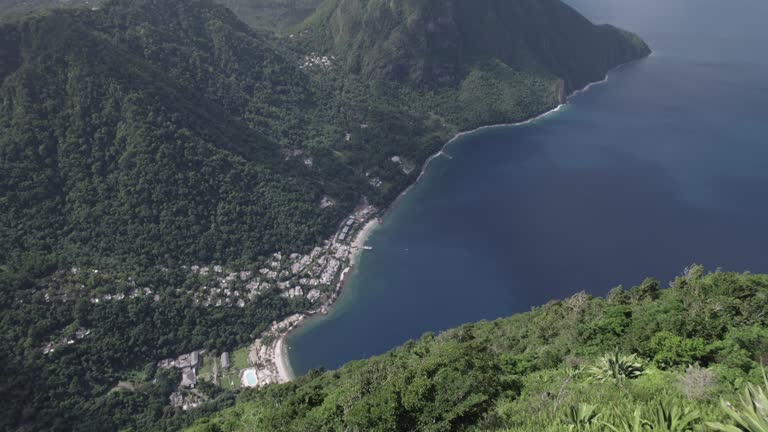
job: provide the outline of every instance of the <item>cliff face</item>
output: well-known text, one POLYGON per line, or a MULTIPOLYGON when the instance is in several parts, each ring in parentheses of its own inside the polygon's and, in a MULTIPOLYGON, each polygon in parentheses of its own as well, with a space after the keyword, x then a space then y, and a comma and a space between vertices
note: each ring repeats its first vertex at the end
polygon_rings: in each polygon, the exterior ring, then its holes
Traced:
POLYGON ((309 21, 310 27, 328 39, 329 45, 346 57, 348 65, 352 70, 376 79, 386 79, 432 86, 460 81, 476 64, 492 60, 499 60, 513 69, 554 75, 563 79, 569 92, 601 77, 607 70, 621 63, 647 55, 651 51, 637 36, 610 26, 596 26, 560 0, 515 0, 509 1, 487 0, 328 0, 309 21))

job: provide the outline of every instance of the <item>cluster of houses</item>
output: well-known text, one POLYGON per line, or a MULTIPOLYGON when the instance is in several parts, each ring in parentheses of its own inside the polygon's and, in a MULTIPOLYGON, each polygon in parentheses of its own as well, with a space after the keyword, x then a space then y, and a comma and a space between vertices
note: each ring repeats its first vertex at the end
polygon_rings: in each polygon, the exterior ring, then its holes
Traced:
POLYGON ((403 157, 396 155, 391 157, 390 161, 399 165, 404 174, 408 175, 413 172, 416 167, 416 165, 411 162, 403 157))
POLYGON ((305 56, 303 64, 299 65, 300 69, 307 69, 320 68, 327 69, 332 67, 333 63, 336 59, 335 56, 321 56, 313 52, 309 55, 305 56))
MULTIPOLYGON (((169 398, 171 406, 185 410, 196 408, 208 398, 204 395, 195 389, 198 382, 198 371, 203 365, 205 350, 200 350, 189 353, 183 354, 175 358, 164 359, 157 363, 158 368, 165 369, 180 369, 181 381, 177 390, 171 394, 169 398)), ((224 352, 221 355, 220 365, 224 371, 228 370, 231 366, 230 360, 228 352, 224 352)))
POLYGON ((377 189, 381 188, 383 182, 380 178, 375 176, 371 177, 367 174, 369 178, 368 183, 373 187, 377 189))
POLYGON ((197 392, 176 391, 171 394, 169 398, 170 404, 172 407, 181 409, 185 411, 196 408, 201 404, 207 400, 207 397, 197 392))
POLYGON ((376 212, 375 207, 366 205, 344 221, 332 239, 325 241, 321 247, 315 247, 307 256, 295 253, 285 257, 280 253, 274 254, 267 266, 259 270, 260 277, 257 282, 262 289, 268 289, 274 286, 281 291, 283 296, 291 298, 305 296, 310 302, 314 303, 333 292, 333 285, 337 280, 341 271, 346 265, 353 250, 352 242, 354 238, 354 234, 364 222, 370 219, 376 212))
POLYGON ((346 220, 332 240, 325 241, 323 245, 315 248, 308 254, 293 253, 287 256, 279 252, 272 255, 262 268, 255 271, 226 272, 219 266, 208 267, 192 266, 191 271, 201 279, 200 287, 194 294, 194 303, 206 306, 228 306, 243 307, 249 302, 257 300, 260 293, 275 289, 279 291, 281 296, 288 298, 306 297, 313 304, 332 292, 332 287, 344 265, 348 261, 351 251, 352 232, 361 224, 359 220, 353 217, 346 220))
MULTIPOLYGON (((160 296, 157 294, 153 294, 152 288, 145 287, 143 288, 131 288, 127 294, 123 293, 107 294, 100 296, 94 296, 89 299, 90 303, 97 304, 112 301, 119 301, 145 296, 152 296, 152 299, 156 302, 160 300, 160 296)), ((134 282, 129 280, 129 284, 134 282)))
POLYGON ((247 302, 255 300, 259 293, 270 287, 260 285, 258 279, 255 279, 252 271, 246 270, 235 272, 225 272, 223 267, 219 265, 209 266, 201 266, 193 265, 189 269, 193 275, 198 278, 199 284, 193 295, 195 305, 222 307, 245 307, 247 302))
POLYGON ((157 301, 161 300, 159 295, 153 293, 152 289, 148 287, 138 287, 135 281, 130 276, 124 281, 112 281, 117 285, 123 285, 128 288, 122 292, 99 294, 86 292, 86 287, 82 282, 88 274, 99 275, 104 278, 110 278, 111 275, 106 274, 97 269, 93 269, 84 271, 78 267, 73 267, 68 271, 54 276, 53 280, 59 283, 57 287, 53 289, 49 288, 42 292, 42 301, 46 303, 57 302, 65 303, 69 301, 88 296, 88 300, 93 304, 97 304, 114 301, 119 301, 141 297, 150 297, 157 301))
POLYGON ((157 363, 157 367, 161 369, 169 369, 173 368, 181 370, 181 382, 180 387, 185 388, 194 388, 197 383, 197 372, 202 365, 202 355, 205 351, 193 351, 193 352, 181 355, 176 358, 171 358, 162 360, 157 363))
MULTIPOLYGON (((273 289, 281 290, 281 295, 290 298, 305 297, 312 302, 318 301, 330 288, 350 253, 351 232, 360 222, 352 216, 342 226, 338 234, 305 256, 297 253, 286 256, 278 252, 272 255, 268 263, 257 271, 245 270, 233 272, 226 271, 222 265, 202 266, 198 265, 184 266, 198 281, 197 286, 192 293, 194 304, 210 307, 244 307, 248 303, 256 300, 260 293, 273 289)), ((87 294, 85 285, 78 282, 71 284, 78 291, 83 291, 79 296, 88 295, 88 299, 93 305, 142 297, 148 297, 158 302, 161 296, 149 287, 139 287, 130 276, 124 281, 113 280, 114 285, 127 287, 118 292, 101 294, 87 294)), ((57 293, 43 293, 44 302, 60 301, 65 302, 74 297, 70 291, 69 297, 62 287, 57 293)), ((71 271, 75 276, 81 271, 74 267, 71 271)), ((181 289, 177 289, 177 294, 185 294, 181 289)))
POLYGON ((261 387, 269 384, 287 382, 289 378, 286 371, 281 371, 282 364, 286 359, 281 358, 281 337, 299 324, 305 317, 299 314, 295 314, 279 322, 275 322, 261 337, 253 342, 249 349, 248 360, 251 367, 240 371, 241 387, 261 387))
POLYGON ((43 346, 42 351, 44 355, 52 353, 58 348, 75 344, 78 341, 84 338, 90 334, 91 330, 82 328, 78 328, 72 335, 68 336, 63 336, 53 341, 47 343, 43 346))
MULTIPOLYGON (((340 286, 340 270, 349 264, 354 234, 360 226, 372 218, 378 210, 373 206, 365 205, 342 223, 336 234, 321 247, 316 247, 307 255, 295 253, 288 255, 276 253, 256 272, 226 273, 220 266, 206 267, 191 267, 194 273, 204 275, 220 275, 213 279, 221 281, 229 288, 236 281, 244 282, 249 286, 259 289, 271 289, 276 286, 287 297, 306 296, 316 307, 305 314, 297 314, 275 323, 250 346, 248 357, 249 367, 240 371, 240 385, 244 387, 259 387, 269 384, 287 381, 286 371, 281 370, 283 361, 279 346, 285 334, 300 323, 308 315, 319 313, 327 313, 327 308, 337 297, 340 286), (298 278, 299 285, 291 284, 298 278)), ((198 358, 191 354, 174 359, 165 360, 157 366, 164 367, 176 367, 182 369, 182 386, 187 387, 196 383, 196 370, 192 361, 198 358), (189 367, 185 360, 189 358, 189 367)), ((231 366, 228 353, 222 353, 220 361, 221 369, 228 370, 231 366)))
MULTIPOLYGON (((268 290, 279 290, 282 296, 290 298, 304 297, 316 306, 306 314, 327 313, 327 308, 337 297, 344 268, 348 268, 353 250, 354 235, 361 226, 376 215, 377 208, 366 204, 341 223, 337 232, 329 239, 306 255, 297 253, 286 255, 278 252, 270 256, 266 263, 257 270, 227 271, 220 265, 182 267, 199 280, 198 288, 192 293, 195 303, 207 306, 244 307, 247 302, 256 301, 259 294, 268 290)), ((249 368, 240 372, 241 383, 245 386, 261 386, 266 384, 287 381, 286 372, 282 370, 279 346, 284 334, 304 319, 306 315, 295 315, 272 326, 262 337, 253 343, 249 352, 249 368)), ((170 396, 171 405, 185 410, 195 408, 206 399, 196 388, 199 370, 203 365, 204 350, 199 350, 157 362, 158 369, 179 369, 181 380, 178 390, 170 396)), ((89 296, 90 302, 96 304, 111 301, 120 301, 141 296, 151 296, 157 302, 160 296, 147 287, 139 287, 132 278, 128 277, 122 292, 89 296)), ((60 338, 43 346, 43 354, 49 354, 64 345, 70 345, 90 334, 90 330, 79 329, 71 335, 60 338)), ((219 362, 223 373, 231 369, 230 353, 222 353, 219 362)), ((68 301, 63 292, 58 298, 51 298, 46 294, 45 301, 68 301)), ((215 384, 218 371, 215 358, 212 375, 215 384)), ((82 272, 79 268, 72 268, 70 272, 74 277, 82 272)), ((81 283, 78 292, 86 288, 81 283)))

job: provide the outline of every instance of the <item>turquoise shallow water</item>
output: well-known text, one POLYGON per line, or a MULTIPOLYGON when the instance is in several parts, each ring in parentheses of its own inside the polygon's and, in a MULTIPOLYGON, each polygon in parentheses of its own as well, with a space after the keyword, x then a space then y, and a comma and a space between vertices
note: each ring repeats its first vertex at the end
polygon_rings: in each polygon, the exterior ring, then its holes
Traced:
POLYGON ((639 33, 655 49, 652 57, 626 66, 610 75, 609 81, 573 98, 564 110, 525 126, 486 130, 456 140, 445 150, 452 158, 436 157, 421 182, 393 207, 369 243, 375 250, 366 252, 349 281, 346 292, 330 316, 307 325, 288 338, 292 367, 299 375, 314 367, 334 368, 346 362, 383 352, 427 331, 438 331, 471 321, 505 316, 583 290, 599 295, 619 284, 634 285, 649 275, 667 281, 692 262, 730 270, 768 272, 768 253, 768 108, 768 53, 768 27, 761 23, 768 14, 768 2, 761 0, 716 1, 712 0, 574 0, 569 3, 597 22, 610 22, 639 33))

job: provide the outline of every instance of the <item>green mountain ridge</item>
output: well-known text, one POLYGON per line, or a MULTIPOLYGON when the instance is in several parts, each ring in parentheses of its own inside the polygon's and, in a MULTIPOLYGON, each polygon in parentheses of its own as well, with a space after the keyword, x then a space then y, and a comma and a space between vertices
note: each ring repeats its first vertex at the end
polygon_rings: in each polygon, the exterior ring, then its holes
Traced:
MULTIPOLYGON (((307 17, 312 14, 317 6, 323 0, 215 0, 219 3, 234 11, 243 21, 254 28, 265 29, 271 31, 281 31, 288 27, 299 24, 307 17)), ((0 19, 11 20, 27 15, 58 8, 99 8, 106 0, 0 0, 0 19)))
POLYGON ((216 0, 221 4, 231 9, 246 23, 255 28, 262 28, 282 32, 301 23, 314 12, 317 7, 323 0, 216 0))
MULTIPOLYGON (((291 169, 281 159, 278 145, 259 132, 283 121, 263 116, 251 120, 265 125, 258 129, 245 125, 246 110, 273 111, 302 100, 307 83, 279 53, 261 47, 256 39, 247 39, 238 63, 224 64, 213 39, 240 36, 249 30, 224 9, 211 9, 220 15, 191 24, 198 26, 185 35, 182 29, 173 29, 174 17, 205 17, 198 11, 178 11, 167 6, 136 9, 133 2, 114 2, 98 13, 59 13, 26 22, 5 33, 18 39, 24 63, 3 85, 3 128, 15 132, 4 136, 5 163, 11 175, 4 177, 4 190, 11 191, 4 216, 18 222, 42 222, 39 226, 14 230, 18 233, 34 233, 47 242, 57 239, 101 256, 120 256, 120 252, 104 248, 103 237, 115 239, 117 244, 135 242, 146 260, 155 261, 169 254, 179 258, 210 260, 196 238, 217 237, 227 256, 239 256, 241 248, 264 254, 276 249, 288 249, 291 237, 299 240, 294 247, 318 241, 321 235, 309 235, 299 226, 309 219, 324 220, 315 203, 321 200, 317 185, 286 173, 291 169), (269 231, 283 240, 277 243, 261 237, 236 245, 210 221, 214 217, 229 221, 227 229, 237 229, 239 243, 245 233, 257 234, 269 231), (260 227, 240 225, 249 219, 228 212, 233 211, 260 214, 259 208, 284 209, 289 212, 271 221, 265 217, 250 219, 260 227), (231 69, 252 70, 256 64, 277 66, 272 76, 266 68, 249 75, 244 72, 238 88, 229 88, 226 74, 237 73, 231 69), (272 189, 287 192, 294 207, 267 203, 272 189), (166 188, 154 198, 143 196, 141 179, 166 188), (18 182, 25 173, 47 173, 46 180, 37 179, 22 187, 18 182), (244 208, 230 210, 219 207, 220 196, 227 196, 244 208), (226 23, 219 34, 206 34, 207 23, 226 23), (14 214, 13 208, 30 203, 40 206, 26 209, 27 213, 14 214), (32 116, 59 118, 46 124, 29 121, 32 116), (60 104, 53 107, 33 104, 47 93, 49 104, 60 104), (19 88, 40 92, 27 98, 20 97, 19 88), (164 236, 164 249, 152 250, 158 236, 164 236), (36 141, 37 155, 29 160, 30 140, 36 141), (290 92, 278 95, 284 80, 290 80, 290 92), (267 94, 269 108, 259 107, 259 97, 267 94), (174 174, 181 167, 195 168, 181 177, 174 174), (150 199, 150 214, 136 214, 150 199), (138 130, 139 136, 122 136, 124 129, 138 130), (201 66, 214 71, 204 78, 198 74, 201 66), (23 195, 60 189, 59 194, 23 195), (108 16, 127 20, 126 24, 107 21, 108 16), (54 215, 39 207, 59 206, 54 215), (96 201, 102 209, 99 214, 90 214, 96 201), (62 213, 71 215, 69 223, 58 218, 62 213), (271 170, 282 170, 283 178, 277 178, 271 170), (35 170, 22 165, 34 161, 35 170), (120 231, 103 232, 119 225, 120 231), (203 90, 190 92, 188 85, 203 90), (54 220, 40 219, 49 213, 54 220), (85 168, 87 177, 77 176, 85 168), (168 216, 177 220, 167 225, 168 216), (14 171, 16 156, 20 165, 14 171)), ((8 242, 28 251, 46 248, 22 237, 10 237, 8 242)), ((295 114, 282 112, 282 118, 295 114)))
POLYGON ((56 8, 69 8, 98 7, 102 0, 0 0, 0 20, 12 20, 32 13, 36 13, 42 10, 46 10, 56 8))
MULTIPOLYGON (((420 45, 438 2, 355 2, 327 0, 296 30, 285 29, 316 3, 282 1, 237 3, 260 10, 249 23, 273 22, 272 26, 250 28, 232 11, 210 0, 110 0, 93 9, 37 10, 51 3, 24 3, 36 13, 0 24, 0 238, 0 344, 0 394, 10 395, 0 411, 0 430, 175 430, 207 412, 232 403, 233 394, 220 388, 203 388, 210 402, 189 415, 168 406, 168 397, 178 383, 178 375, 150 367, 161 359, 198 349, 233 350, 257 338, 272 322, 312 307, 307 298, 288 299, 273 285, 243 307, 203 305, 198 295, 211 292, 211 277, 191 274, 192 266, 222 266, 222 273, 258 274, 274 252, 307 254, 328 238, 363 199, 383 210, 420 174, 392 162, 396 155, 416 169, 457 132, 483 125, 524 120, 556 107, 568 86, 603 76, 611 67, 648 53, 635 36, 592 25, 569 9, 557 19, 567 24, 558 32, 590 43, 581 53, 565 54, 562 47, 545 54, 537 44, 526 44, 534 61, 515 57, 526 50, 493 50, 470 37, 483 22, 475 15, 454 21, 462 30, 444 46, 420 45), (48 353, 42 348, 88 329, 88 337, 48 353), (383 17, 387 32, 346 28, 383 17), (286 8, 299 12, 290 19, 271 20, 286 8), (389 75, 383 64, 393 59, 392 66, 408 73, 389 75), (134 391, 112 391, 127 382, 134 391), (316 63, 321 57, 332 58, 326 66, 316 63)), ((563 7, 547 0, 546 7, 532 12, 542 19, 563 7)), ((510 17, 510 4, 529 5, 528 0, 496 3, 510 17)), ((492 30, 511 39, 517 35, 498 26, 492 30)), ((454 14, 468 4, 456 2, 454 14)))
POLYGON ((498 60, 512 69, 552 75, 564 80, 566 92, 570 92, 602 78, 606 71, 614 66, 649 54, 650 50, 638 37, 608 25, 596 26, 565 4, 557 0, 520 0, 512 2, 500 2, 492 0, 405 0, 399 1, 377 0, 331 0, 321 5, 315 15, 307 20, 305 27, 315 35, 324 35, 324 43, 332 47, 344 57, 351 70, 373 78, 432 85, 460 82, 476 65, 498 60))
MULTIPOLYGON (((712 422, 735 423, 730 414, 748 413, 752 395, 744 400, 748 407, 739 406, 741 388, 748 382, 767 385, 761 365, 768 364, 768 321, 762 312, 768 308, 768 276, 719 272, 704 274, 702 268, 694 265, 673 281, 668 289, 661 289, 658 282, 650 278, 632 289, 614 288, 606 298, 594 298, 583 292, 561 301, 554 301, 525 313, 493 321, 468 324, 437 335, 430 333, 380 356, 349 363, 336 371, 313 371, 291 383, 242 393, 236 406, 197 423, 189 432, 290 431, 587 431, 594 432, 719 430, 705 425, 712 422), (721 397, 738 405, 720 407, 721 397)), ((766 430, 746 425, 768 424, 764 399, 754 398, 756 414, 739 427, 723 430, 757 432, 766 430)))

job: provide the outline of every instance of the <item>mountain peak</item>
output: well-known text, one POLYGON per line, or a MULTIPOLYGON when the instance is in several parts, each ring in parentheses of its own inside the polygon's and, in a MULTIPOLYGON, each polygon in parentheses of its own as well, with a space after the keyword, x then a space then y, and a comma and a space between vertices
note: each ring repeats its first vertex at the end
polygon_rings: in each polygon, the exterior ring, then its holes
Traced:
POLYGON ((503 2, 484 0, 327 0, 306 23, 306 27, 319 35, 321 41, 344 57, 350 70, 375 79, 384 79, 430 86, 460 81, 478 64, 490 60, 498 60, 515 70, 551 74, 564 80, 569 91, 602 77, 604 69, 649 54, 648 47, 631 34, 609 26, 596 26, 570 7, 558 0, 512 0, 503 2))

